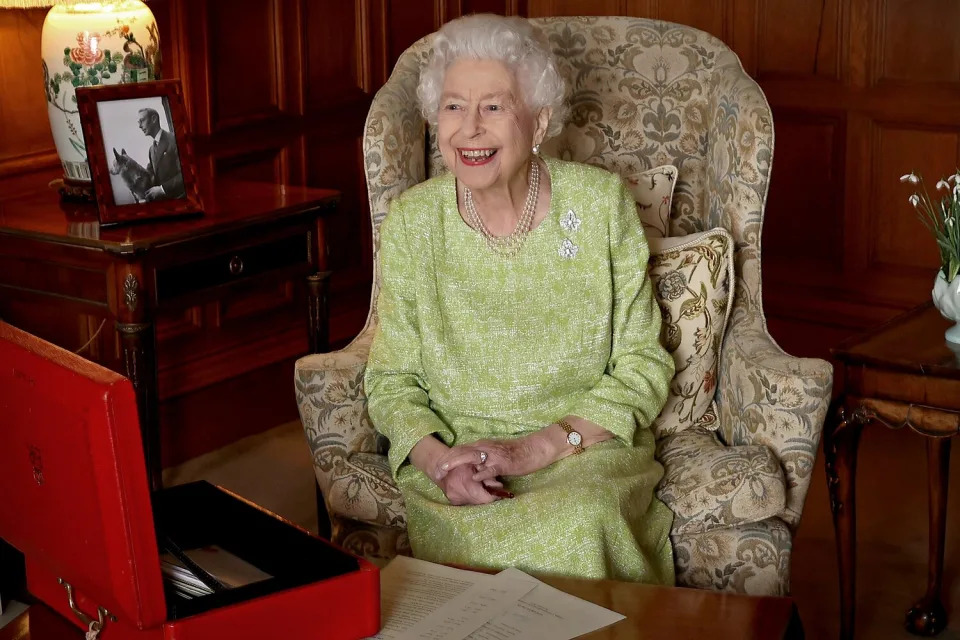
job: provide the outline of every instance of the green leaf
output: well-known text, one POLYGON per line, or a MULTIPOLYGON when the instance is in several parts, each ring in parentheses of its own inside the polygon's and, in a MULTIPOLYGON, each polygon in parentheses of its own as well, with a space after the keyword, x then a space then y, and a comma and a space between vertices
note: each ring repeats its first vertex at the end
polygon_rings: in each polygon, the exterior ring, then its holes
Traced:
POLYGON ((705 287, 705 283, 702 283, 701 291, 701 295, 685 300, 681 305, 679 313, 681 318, 695 318, 702 314, 706 301, 707 295, 705 287))
POLYGON ((69 56, 71 50, 70 47, 66 47, 63 49, 64 57, 69 56))

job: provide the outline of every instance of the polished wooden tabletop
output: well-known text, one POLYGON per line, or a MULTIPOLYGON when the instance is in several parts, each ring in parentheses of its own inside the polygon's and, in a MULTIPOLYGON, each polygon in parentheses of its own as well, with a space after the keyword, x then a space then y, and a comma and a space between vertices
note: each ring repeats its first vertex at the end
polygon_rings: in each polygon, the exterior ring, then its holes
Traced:
POLYGON ((849 365, 867 364, 876 367, 903 371, 918 374, 960 379, 960 345, 953 345, 945 340, 944 331, 954 323, 943 318, 930 301, 842 344, 831 351, 837 360, 849 365))
POLYGON ((297 215, 307 210, 334 208, 339 200, 339 192, 333 190, 281 185, 264 182, 252 182, 214 179, 200 181, 203 209, 203 214, 174 218, 160 218, 142 222, 106 227, 100 226, 96 204, 61 201, 56 191, 45 186, 23 191, 12 196, 0 198, 0 237, 5 235, 41 239, 70 245, 91 247, 122 254, 145 250, 153 246, 216 231, 253 224, 262 218, 276 219, 285 215, 297 215))
MULTIPOLYGON (((707 637, 711 640, 758 640, 803 638, 802 631, 793 600, 789 598, 748 596, 683 588, 663 587, 605 580, 597 581, 567 578, 547 577, 540 580, 565 592, 627 616, 618 623, 581 637, 585 640, 666 640, 707 637)), ((45 605, 35 604, 0 631, 0 640, 54 640, 84 637, 82 632, 45 605)))
POLYGON ((542 581, 565 592, 622 614, 627 617, 614 625, 580 637, 586 640, 658 640, 689 638, 708 638, 712 640, 757 640, 804 637, 792 598, 749 596, 686 588, 656 586, 607 580, 596 581, 570 578, 540 577, 542 581))

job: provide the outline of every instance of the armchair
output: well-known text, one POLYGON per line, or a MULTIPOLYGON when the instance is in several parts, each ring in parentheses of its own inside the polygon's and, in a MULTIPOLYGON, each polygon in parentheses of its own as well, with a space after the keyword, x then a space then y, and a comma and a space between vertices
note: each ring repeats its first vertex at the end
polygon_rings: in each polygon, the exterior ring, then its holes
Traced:
MULTIPOLYGON (((671 235, 682 235, 724 226, 735 239, 735 302, 721 350, 716 396, 716 432, 700 425, 660 440, 657 453, 666 471, 657 493, 678 514, 672 532, 678 585, 780 596, 789 592, 789 562, 793 534, 799 522, 831 390, 833 369, 825 361, 790 357, 777 346, 767 332, 761 300, 760 238, 773 154, 773 124, 770 109, 760 88, 744 71, 736 55, 718 39, 695 29, 665 22, 617 17, 533 19, 546 33, 568 83, 572 114, 562 134, 545 144, 543 153, 602 166, 623 175, 667 163, 679 168, 669 226, 671 235)), ((374 275, 369 318, 362 332, 342 351, 305 357, 297 363, 295 377, 298 406, 331 524, 332 540, 360 554, 380 560, 409 551, 403 500, 390 475, 385 456, 386 443, 372 430, 362 386, 365 362, 377 322, 378 272, 374 275)), ((416 92, 419 70, 429 52, 430 35, 407 49, 372 103, 365 128, 364 156, 375 247, 390 198, 443 169, 433 139, 418 110, 416 92)))

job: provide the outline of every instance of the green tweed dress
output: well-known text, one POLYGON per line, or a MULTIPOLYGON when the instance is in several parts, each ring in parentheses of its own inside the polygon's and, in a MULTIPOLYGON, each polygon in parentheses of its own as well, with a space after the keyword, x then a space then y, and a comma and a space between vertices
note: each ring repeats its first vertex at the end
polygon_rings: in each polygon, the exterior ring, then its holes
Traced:
POLYGON ((661 320, 646 271, 648 248, 631 196, 615 175, 597 168, 551 159, 546 161, 553 185, 549 216, 530 233, 518 256, 507 258, 495 254, 458 214, 454 177, 449 173, 416 185, 397 198, 381 228, 379 321, 364 380, 372 422, 390 441, 389 461, 406 503, 410 541, 414 556, 432 561, 490 568, 516 567, 527 572, 667 584, 674 584, 670 510, 653 495, 663 469, 654 458, 654 438, 648 427, 664 403, 674 369, 672 359, 658 342, 661 320), (479 506, 451 506, 440 489, 406 459, 411 449, 423 437, 435 433, 450 446, 486 438, 514 438, 539 429, 568 414, 590 419, 616 436, 528 476, 507 478, 507 486, 517 497, 479 506))

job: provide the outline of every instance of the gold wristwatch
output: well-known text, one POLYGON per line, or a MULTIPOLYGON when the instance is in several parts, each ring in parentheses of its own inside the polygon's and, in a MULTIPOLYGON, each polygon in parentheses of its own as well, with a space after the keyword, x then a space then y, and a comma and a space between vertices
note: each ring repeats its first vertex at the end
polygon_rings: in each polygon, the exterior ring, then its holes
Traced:
POLYGON ((575 448, 573 451, 574 455, 582 453, 584 451, 582 435, 577 431, 564 419, 560 419, 558 422, 559 426, 567 433, 566 442, 575 448))

